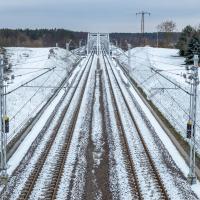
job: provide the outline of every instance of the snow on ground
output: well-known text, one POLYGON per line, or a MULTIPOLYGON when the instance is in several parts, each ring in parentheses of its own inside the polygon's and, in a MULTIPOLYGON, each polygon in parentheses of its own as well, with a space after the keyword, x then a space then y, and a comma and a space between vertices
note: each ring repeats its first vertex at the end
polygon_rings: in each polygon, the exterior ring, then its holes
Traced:
POLYGON ((14 154, 10 159, 8 162, 9 167, 8 169, 8 173, 10 176, 19 164, 30 147, 34 140, 35 140, 39 133, 42 129, 46 122, 49 116, 53 111, 55 107, 56 103, 57 104, 64 93, 64 92, 62 89, 61 91, 41 117, 39 121, 38 122, 30 132, 23 142, 20 145, 20 146, 14 154))
POLYGON ((106 112, 108 112, 107 115, 109 115, 109 120, 106 122, 111 125, 110 128, 110 133, 108 136, 110 152, 109 158, 110 162, 110 189, 115 200, 116 199, 124 199, 122 200, 129 199, 133 199, 131 191, 131 188, 128 182, 128 173, 126 169, 122 146, 120 143, 120 134, 117 123, 116 121, 114 108, 112 104, 112 99, 111 94, 109 90, 109 83, 108 76, 106 76, 105 68, 104 63, 102 57, 100 57, 100 61, 102 68, 104 72, 105 88, 105 92, 106 96, 103 98, 107 97, 107 100, 105 99, 108 109, 106 112))
MULTIPOLYGON (((152 68, 162 70, 160 73, 174 82, 179 85, 187 91, 190 92, 190 85, 184 80, 183 74, 187 72, 184 65, 184 58, 178 56, 178 49, 167 49, 147 47, 139 47, 131 49, 131 75, 134 79, 147 95, 150 100, 154 103, 186 141, 186 124, 189 118, 189 101, 190 97, 187 93, 179 89, 175 89, 175 86, 157 73, 150 69, 152 68), (164 90, 161 88, 169 88, 164 90)), ((124 53, 120 50, 115 50, 114 54, 119 58, 121 63, 128 67, 128 62, 127 53, 128 52, 124 53)), ((196 136, 197 140, 197 148, 200 153, 200 107, 197 110, 197 132, 196 136)), ((197 95, 200 96, 200 87, 197 95)), ((198 106, 200 102, 200 98, 198 98, 198 106)))
MULTIPOLYGON (((173 87, 167 83, 164 79, 159 76, 153 77, 154 75, 152 71, 148 69, 151 65, 158 69, 173 71, 177 69, 178 73, 177 74, 185 73, 184 69, 182 65, 184 63, 184 59, 177 56, 177 50, 171 49, 160 49, 154 48, 147 47, 143 48, 136 48, 132 50, 132 65, 134 68, 131 74, 137 82, 143 88, 147 95, 151 96, 151 87, 173 87), (144 56, 144 60, 137 63, 137 59, 144 56)), ((185 129, 180 127, 173 119, 180 119, 185 126, 187 118, 184 114, 183 110, 179 110, 179 104, 184 105, 187 112, 188 112, 186 106, 189 106, 189 100, 186 94, 183 98, 183 93, 179 90, 171 90, 168 97, 165 93, 156 94, 154 97, 150 98, 161 111, 180 132, 180 134, 185 138, 185 129), (159 99, 155 101, 155 96, 159 99), (175 105, 174 100, 177 100, 175 105), (174 117, 172 120, 172 114, 174 117)), ((177 150, 174 146, 171 141, 155 119, 152 114, 137 94, 133 88, 130 88, 130 91, 137 100, 143 111, 148 118, 151 119, 151 122, 156 132, 169 152, 173 159, 186 177, 188 176, 189 169, 183 158, 182 158, 177 150)), ((167 77, 179 84, 184 88, 189 90, 189 88, 181 75, 172 74, 165 72, 167 77)), ((200 183, 198 180, 196 185, 192 186, 193 191, 200 197, 200 183)), ((127 65, 127 59, 124 54, 121 58, 121 62, 127 65)), ((127 81, 123 74, 123 72, 118 68, 121 77, 123 81, 127 81)), ((198 143, 200 139, 200 135, 197 135, 198 143)), ((196 134, 199 134, 199 126, 196 134)), ((200 146, 198 146, 198 150, 200 150, 200 146)), ((199 114, 197 116, 199 121, 199 114)))
MULTIPOLYGON (((63 174, 57 195, 57 199, 67 199, 67 195, 70 194, 70 199, 80 199, 84 192, 84 188, 86 183, 85 180, 85 174, 87 166, 87 159, 85 156, 85 152, 87 147, 89 134, 88 134, 90 118, 92 101, 92 97, 94 88, 94 76, 96 67, 97 57, 95 56, 92 64, 87 83, 85 89, 79 112, 71 142, 69 149, 68 155, 66 160, 63 174), (71 189, 69 186, 71 181, 73 181, 73 185, 71 189)), ((76 104, 80 101, 78 101, 82 88, 83 87, 79 87, 76 91, 76 95, 71 102, 77 101, 76 104)), ((79 85, 83 85, 85 79, 89 69, 88 64, 87 70, 82 81, 79 85)), ((78 106, 71 105, 72 109, 74 109, 78 106)), ((66 119, 70 119, 68 116, 66 119)), ((69 115, 72 116, 73 114, 69 115)))
POLYGON ((6 48, 6 56, 8 57, 8 61, 12 66, 12 72, 7 75, 8 77, 15 76, 14 80, 9 82, 7 89, 7 92, 11 92, 7 96, 7 113, 10 118, 10 132, 8 136, 9 141, 22 127, 30 118, 34 116, 45 103, 59 84, 60 84, 64 77, 68 75, 69 72, 72 68, 74 63, 77 58, 70 52, 60 48, 6 48), (22 87, 17 90, 12 92, 11 91, 30 80, 44 73, 46 73, 33 81, 27 84, 27 86, 33 86, 31 87, 22 87), (53 71, 49 69, 55 68, 53 71), (46 71, 50 70, 49 72, 46 71))
MULTIPOLYGON (((179 172, 178 168, 174 166, 174 164, 171 160, 167 153, 164 153, 163 146, 158 139, 154 139, 153 129, 149 129, 150 126, 145 121, 146 116, 142 116, 140 112, 136 107, 140 106, 146 115, 147 110, 151 114, 147 115, 147 119, 149 119, 153 126, 158 126, 158 122, 154 119, 152 113, 148 109, 132 87, 127 87, 126 89, 127 84, 120 84, 123 92, 127 100, 132 112, 135 117, 138 127, 141 131, 143 133, 143 137, 148 147, 149 151, 154 153, 151 154, 157 168, 167 190, 169 195, 170 199, 185 199, 185 193, 187 193, 187 198, 193 199, 191 192, 190 186, 186 183, 186 179, 183 179, 179 172), (131 90, 127 93, 127 88, 131 90), (171 168, 168 167, 170 162, 171 168), (133 94, 130 97, 129 93, 133 94), (138 102, 138 105, 135 103, 138 102), (133 101, 135 102, 133 105, 133 101), (162 154, 159 152, 163 152, 162 154)), ((142 192, 147 196, 143 198, 146 199, 153 193, 156 196, 157 187, 154 182, 151 176, 145 176, 144 174, 150 175, 150 171, 149 168, 144 169, 149 165, 140 164, 144 158, 145 154, 141 144, 141 142, 137 135, 137 131, 133 128, 126 131, 129 145, 132 153, 133 159, 137 168, 138 178, 141 185, 143 191, 146 187, 146 192, 142 192)), ((121 109, 120 113, 124 115, 127 113, 123 107, 122 103, 119 103, 119 109, 121 109)), ((163 133, 166 137, 166 135, 163 130, 155 127, 156 132, 159 136, 163 133)), ((123 121, 125 118, 124 124, 128 123, 128 117, 122 117, 123 121)), ((173 155, 177 153, 180 156, 176 149, 173 153, 170 148, 169 152, 173 155)), ((117 69, 123 74, 119 67, 114 70, 117 77, 117 69)), ((122 82, 127 82, 126 77, 122 77, 122 82)), ((119 82, 121 82, 119 75, 117 78, 119 82)), ((134 125, 129 125, 126 127, 134 127, 134 125)), ((116 88, 114 92, 118 90, 116 88)), ((174 145, 172 149, 174 151, 174 145)), ((119 94, 115 96, 120 96, 119 94)), ((169 138, 167 139, 171 142, 169 138)), ((155 197, 158 199, 160 197, 155 197)))

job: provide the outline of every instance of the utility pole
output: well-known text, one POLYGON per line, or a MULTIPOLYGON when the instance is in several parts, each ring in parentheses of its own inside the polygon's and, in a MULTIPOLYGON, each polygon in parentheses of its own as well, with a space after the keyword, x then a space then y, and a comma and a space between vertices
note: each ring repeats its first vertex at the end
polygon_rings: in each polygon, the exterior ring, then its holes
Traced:
POLYGON ((159 45, 159 40, 158 33, 158 29, 157 32, 157 49, 159 45))
POLYGON ((128 44, 128 64, 129 70, 128 71, 130 75, 131 69, 131 44, 128 44))
POLYGON ((194 66, 191 67, 191 69, 192 73, 190 77, 191 83, 191 93, 190 112, 190 119, 187 125, 187 138, 191 139, 190 140, 190 164, 189 168, 188 181, 191 183, 189 184, 194 184, 196 183, 196 179, 195 166, 196 165, 195 160, 196 149, 195 145, 196 141, 195 139, 196 131, 196 119, 197 101, 197 88, 199 84, 198 71, 198 62, 199 60, 198 55, 194 55, 194 66))
POLYGON ((144 42, 145 45, 144 31, 145 33, 145 20, 144 22, 145 15, 149 15, 149 17, 151 13, 149 12, 142 11, 138 13, 135 14, 137 15, 141 15, 141 31, 144 42))
POLYGON ((81 48, 82 43, 82 39, 80 40, 79 41, 79 48, 81 48))
POLYGON ((8 123, 7 125, 8 121, 6 114, 6 110, 5 106, 6 104, 5 100, 6 100, 5 96, 4 75, 4 66, 3 57, 1 54, 0 59, 0 123, 1 141, 1 162, 1 174, 0 174, 2 182, 5 183, 7 182, 7 176, 8 178, 7 171, 7 166, 6 149, 7 141, 8 123))
POLYGON ((118 47, 118 40, 115 40, 115 46, 118 47))
POLYGON ((111 53, 110 42, 110 36, 111 35, 107 34, 108 46, 108 53, 111 57, 111 53))
POLYGON ((71 42, 73 41, 71 40, 68 42, 66 42, 66 50, 70 51, 69 50, 69 47, 71 42))
POLYGON ((100 53, 101 45, 100 36, 101 38, 100 33, 97 33, 97 45, 96 43, 97 49, 97 54, 99 57, 100 53))

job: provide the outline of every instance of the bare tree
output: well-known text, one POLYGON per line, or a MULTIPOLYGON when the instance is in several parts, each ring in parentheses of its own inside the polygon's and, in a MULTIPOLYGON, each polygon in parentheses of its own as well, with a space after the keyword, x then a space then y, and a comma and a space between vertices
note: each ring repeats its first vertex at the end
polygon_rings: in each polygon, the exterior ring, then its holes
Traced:
POLYGON ((171 20, 167 20, 163 22, 157 26, 157 30, 160 32, 164 32, 165 34, 165 44, 167 47, 174 46, 171 43, 173 35, 173 33, 172 32, 176 30, 176 23, 171 20))
POLYGON ((157 28, 160 32, 173 32, 176 28, 176 23, 171 20, 169 21, 165 21, 158 25, 157 28))

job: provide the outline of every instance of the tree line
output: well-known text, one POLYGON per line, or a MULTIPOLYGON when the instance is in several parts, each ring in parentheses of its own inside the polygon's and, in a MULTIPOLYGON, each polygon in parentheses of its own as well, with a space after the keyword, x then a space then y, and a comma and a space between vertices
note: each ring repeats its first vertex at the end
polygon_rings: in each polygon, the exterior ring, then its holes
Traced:
POLYGON ((196 53, 199 57, 200 59, 200 26, 196 28, 189 25, 182 30, 182 31, 176 46, 179 50, 179 52, 180 56, 184 56, 186 59, 186 64, 192 64, 193 62, 194 53, 195 55, 196 53))
POLYGON ((74 41, 71 44, 71 48, 77 48, 79 44, 79 40, 85 38, 86 40, 87 36, 87 32, 76 32, 68 30, 62 29, 33 29, 35 30, 29 29, 0 29, 0 46, 5 47, 51 47, 56 45, 57 42, 60 47, 65 47, 66 43, 70 40, 74 41))
MULTIPOLYGON (((125 50, 127 49, 127 44, 130 43, 134 47, 147 45, 154 46, 162 47, 175 48, 175 47, 179 49, 180 56, 185 56, 187 65, 193 63, 193 57, 195 53, 200 56, 200 25, 197 29, 189 25, 184 28, 181 33, 179 32, 174 32, 176 29, 176 24, 172 21, 165 21, 157 26, 157 32, 151 33, 144 33, 144 35, 140 33, 111 33, 110 38, 111 42, 116 45, 125 50)), ((79 47, 81 40, 81 45, 85 45, 87 42, 87 32, 78 32, 69 30, 61 29, 0 29, 0 47, 51 47, 56 46, 56 42, 59 47, 65 48, 66 42, 72 41, 70 45, 70 50, 79 47)))
MULTIPOLYGON (((65 47, 66 41, 73 40, 69 48, 77 48, 79 45, 79 41, 82 40, 81 44, 83 45, 86 44, 87 38, 87 32, 78 32, 69 30, 61 29, 14 29, 0 29, 0 46, 7 47, 50 47, 55 46, 57 42, 60 47, 65 47)), ((127 42, 133 45, 133 47, 138 46, 143 46, 143 35, 140 33, 111 33, 110 36, 111 42, 115 44, 116 40, 120 48, 127 49, 127 42)), ((157 34, 156 32, 154 33, 144 33, 145 41, 145 45, 156 46, 157 34)), ((166 33, 164 31, 159 33, 159 47, 166 47, 165 41, 164 41, 166 33)), ((177 40, 179 33, 173 32, 172 34, 171 41, 173 45, 177 42, 177 40)))

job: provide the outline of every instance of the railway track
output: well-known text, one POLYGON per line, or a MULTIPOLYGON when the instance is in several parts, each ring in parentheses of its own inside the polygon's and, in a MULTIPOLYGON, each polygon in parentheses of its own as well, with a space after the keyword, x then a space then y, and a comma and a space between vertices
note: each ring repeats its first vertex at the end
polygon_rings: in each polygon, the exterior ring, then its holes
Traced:
MULTIPOLYGON (((79 102, 77 107, 76 108, 71 121, 70 126, 69 125, 67 132, 66 130, 67 136, 65 139, 64 144, 61 149, 61 150, 58 154, 59 157, 56 164, 55 170, 51 179, 51 181, 49 185, 48 184, 48 189, 46 195, 45 194, 45 199, 50 200, 56 199, 57 192, 59 188, 59 186, 63 173, 67 156, 69 148, 74 131, 77 120, 82 102, 83 97, 87 82, 88 82, 88 76, 89 78, 90 69, 84 84, 83 88, 79 97, 79 102)), ((91 61, 90 68, 91 69, 92 62, 91 61)))
MULTIPOLYGON (((153 109, 151 105, 149 103, 147 99, 142 95, 141 91, 137 88, 137 84, 128 74, 128 72, 127 67, 126 67, 122 64, 121 64, 119 60, 115 59, 115 60, 120 67, 124 73, 126 77, 130 82, 130 83, 133 87, 144 103, 148 108, 156 119, 161 127, 165 131, 172 142, 177 149, 185 160, 188 165, 190 161, 188 153, 183 147, 174 135, 170 130, 168 126, 161 120, 157 113, 158 113, 156 109, 153 109)), ((198 166, 198 162, 197 160, 196 169, 196 174, 199 179, 200 179, 200 167, 198 166)))
MULTIPOLYGON (((34 126, 38 121, 44 112, 47 108, 52 102, 58 94, 65 86, 70 78, 75 68, 80 62, 82 60, 79 60, 75 65, 70 72, 68 77, 66 78, 61 82, 59 87, 55 89, 54 93, 51 95, 49 99, 45 104, 38 112, 35 116, 28 121, 25 125, 14 137, 10 138, 8 143, 7 146, 7 160, 9 160, 14 153, 25 138, 34 126)), ((58 103, 61 104, 61 103, 62 102, 58 103)))
MULTIPOLYGON (((163 171, 170 171, 168 175, 174 170, 173 177, 177 172, 177 177, 180 177, 172 163, 169 162, 168 156, 160 146, 160 142, 156 143, 155 152, 149 145, 154 145, 154 141, 148 142, 150 140, 150 134, 157 136, 152 131, 148 122, 142 114, 129 93, 129 89, 126 88, 108 56, 104 52, 99 58, 93 53, 87 58, 84 66, 74 78, 56 106, 53 112, 42 129, 18 167, 14 172, 9 180, 8 185, 0 195, 0 199, 17 199, 21 200, 32 199, 43 199, 47 200, 60 199, 94 199, 98 198, 107 199, 161 199, 166 200, 171 199, 172 193, 166 186, 166 180, 163 180, 163 171), (157 152, 162 155, 160 161, 165 157, 168 163, 161 166, 164 170, 160 169, 156 160, 157 152), (149 138, 145 137, 149 129, 149 138)), ((172 180, 175 186, 181 179, 172 180)), ((185 197, 189 197, 185 192, 185 197)))
MULTIPOLYGON (((70 124, 67 130, 66 131, 66 136, 63 145, 60 150, 57 154, 58 155, 58 159, 54 167, 55 169, 51 178, 50 184, 48 186, 47 192, 45 196, 45 199, 55 199, 56 195, 59 185, 63 170, 64 166, 71 140, 74 130, 81 104, 85 88, 87 83, 90 70, 91 69, 89 69, 80 94, 77 106, 75 110, 71 119, 70 124)), ((52 135, 49 140, 44 152, 41 155, 36 165, 37 167, 32 173, 29 177, 25 185, 25 186, 20 195, 19 198, 24 200, 29 198, 42 169, 48 156, 52 146, 58 133, 60 127, 63 122, 64 118, 76 91, 76 88, 69 102, 66 106, 56 126, 52 135)), ((91 68, 92 62, 91 60, 90 67, 88 68, 91 68)), ((92 55, 92 59, 93 61, 93 57, 92 55)))
POLYGON ((95 184, 92 180, 92 172, 90 167, 92 167, 91 158, 92 153, 91 144, 91 139, 93 132, 93 118, 95 114, 94 111, 94 107, 96 96, 96 87, 97 81, 96 70, 96 57, 94 61, 86 88, 82 105, 80 110, 75 132, 76 133, 74 139, 70 148, 70 157, 75 156, 75 161, 72 167, 71 174, 69 168, 71 162, 68 158, 63 173, 61 184, 58 192, 57 199, 93 199, 87 196, 89 190, 89 196, 91 197, 92 193, 92 187, 94 186, 89 183, 95 184), (87 181, 88 174, 91 178, 87 181), (66 184, 67 180, 70 180, 68 184, 66 184), (92 186, 88 190, 88 185, 92 186))
MULTIPOLYGON (((81 87, 81 93, 79 97, 79 102, 77 105, 70 124, 67 130, 67 135, 64 144, 59 153, 59 157, 56 168, 54 172, 53 177, 57 177, 52 179, 51 185, 58 186, 59 181, 59 177, 61 176, 60 172, 63 166, 64 160, 66 158, 67 148, 69 148, 70 142, 72 136, 73 130, 81 103, 82 98, 89 74, 93 59, 94 55, 95 54, 91 54, 88 59, 85 67, 77 81, 76 79, 77 84, 70 90, 74 90, 69 94, 68 102, 65 106, 58 120, 58 122, 54 128, 45 147, 43 152, 40 155, 36 163, 33 171, 32 171, 24 185, 19 198, 17 199, 28 199, 44 165, 52 146, 65 117, 70 105, 73 101, 74 96, 78 87, 81 87), (79 83, 81 80, 85 82, 83 86, 79 86, 79 83), (57 167, 59 167, 59 171, 58 169, 57 167)), ((30 160, 36 148, 37 144, 42 138, 52 122, 53 118, 54 119, 59 107, 63 102, 69 92, 70 88, 65 93, 60 101, 54 110, 49 119, 43 128, 41 132, 34 142, 35 144, 32 145, 24 158, 25 161, 21 161, 26 168, 26 163, 30 160), (28 155, 29 159, 26 159, 28 155)), ((6 197, 9 198, 11 192, 14 187, 13 187, 11 183, 11 190, 7 189, 1 193, 3 194, 7 193, 6 197)), ((15 171, 13 177, 22 172, 22 166, 19 166, 15 171)), ((50 195, 55 196, 55 191, 49 190, 47 197, 48 200, 50 195)), ((49 187, 52 188, 57 188, 55 187, 49 187)))
POLYGON ((127 158, 128 157, 130 169, 132 175, 134 179, 132 180, 134 196, 138 199, 145 199, 144 193, 143 189, 144 185, 141 185, 141 181, 138 174, 138 170, 137 170, 135 160, 133 160, 133 155, 132 157, 133 152, 131 152, 127 138, 127 136, 122 118, 121 113, 119 110, 119 104, 117 103, 117 99, 120 96, 116 97, 115 95, 114 88, 115 88, 116 91, 116 86, 119 91, 124 103, 125 104, 130 118, 135 127, 138 137, 141 142, 138 143, 140 149, 138 152, 138 145, 136 149, 135 147, 135 152, 136 156, 139 156, 141 161, 141 166, 143 169, 143 173, 147 175, 147 174, 151 174, 151 178, 152 180, 151 184, 154 186, 149 186, 149 190, 153 191, 158 194, 151 194, 153 195, 151 196, 156 195, 158 199, 169 199, 169 198, 164 185, 158 172, 154 164, 154 160, 152 158, 150 153, 144 140, 141 132, 132 113, 129 105, 124 95, 116 77, 114 73, 111 65, 108 58, 107 57, 105 53, 103 56, 105 68, 105 72, 107 75, 109 80, 110 90, 113 100, 113 105, 115 108, 115 115, 117 119, 120 130, 121 128, 121 133, 122 143, 128 154, 127 158), (114 87, 111 80, 111 76, 113 76, 115 80, 116 84, 114 87), (110 69, 110 73, 108 72, 108 68, 110 69))

